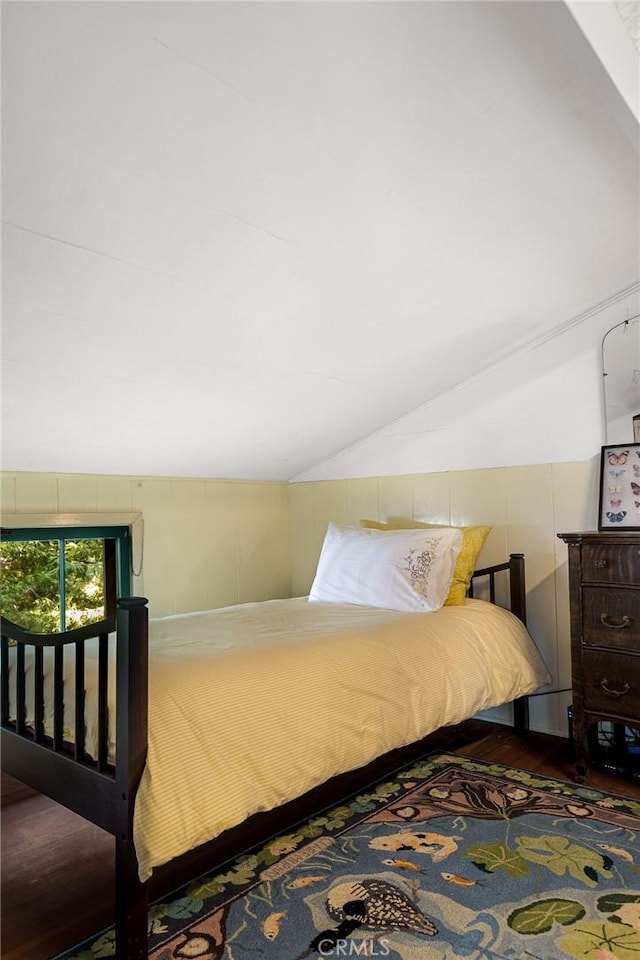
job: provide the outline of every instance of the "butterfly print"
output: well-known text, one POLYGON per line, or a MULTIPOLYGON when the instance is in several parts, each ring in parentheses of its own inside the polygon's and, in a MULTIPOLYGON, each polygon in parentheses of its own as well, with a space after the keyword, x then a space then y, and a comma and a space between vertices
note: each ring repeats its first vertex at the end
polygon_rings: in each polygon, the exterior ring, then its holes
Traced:
POLYGON ((636 508, 640 508, 640 501, 634 501, 635 506, 636 508))
POLYGON ((611 485, 609 486, 609 490, 612 494, 613 493, 621 492, 622 488, 621 485, 611 485))
POLYGON ((633 464, 633 470, 636 477, 640 476, 640 465, 633 464))
POLYGON ((625 450, 617 454, 612 451, 609 452, 608 456, 609 464, 613 466, 617 465, 622 465, 626 463, 629 454, 629 450, 625 450))
POLYGON ((631 481, 631 486, 632 492, 634 496, 639 496, 640 498, 640 484, 631 481))
POLYGON ((622 499, 611 499, 610 502, 611 507, 614 508, 620 507, 622 503, 622 499))
POLYGON ((622 521, 626 515, 626 511, 616 512, 618 513, 608 512, 606 514, 607 518, 613 523, 622 521))
MULTIPOLYGON (((622 469, 620 470, 609 470, 609 475, 615 478, 619 478, 620 476, 624 475, 625 471, 626 470, 622 469)), ((634 470, 636 469, 636 465, 634 465, 634 470)))

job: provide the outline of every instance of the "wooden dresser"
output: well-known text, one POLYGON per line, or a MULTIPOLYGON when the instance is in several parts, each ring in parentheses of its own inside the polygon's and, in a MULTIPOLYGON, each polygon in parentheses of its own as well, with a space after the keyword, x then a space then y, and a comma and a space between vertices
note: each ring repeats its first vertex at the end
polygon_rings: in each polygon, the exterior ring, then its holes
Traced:
POLYGON ((574 736, 576 753, 576 772, 578 781, 583 783, 589 767, 590 753, 595 747, 598 721, 612 721, 618 734, 626 727, 640 729, 640 533, 608 532, 558 533, 558 537, 568 544, 574 736))

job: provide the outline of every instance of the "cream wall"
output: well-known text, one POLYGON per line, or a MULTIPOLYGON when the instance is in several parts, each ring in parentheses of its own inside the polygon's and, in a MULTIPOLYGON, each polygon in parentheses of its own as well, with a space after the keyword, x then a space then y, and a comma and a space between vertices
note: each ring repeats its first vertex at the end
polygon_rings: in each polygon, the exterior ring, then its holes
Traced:
MULTIPOLYGON (((553 690, 570 686, 569 616, 566 547, 556 533, 596 528, 599 456, 588 461, 291 484, 21 473, 2 475, 2 510, 10 512, 140 512, 144 521, 143 569, 134 582, 134 591, 149 598, 152 617, 247 601, 306 594, 310 587, 328 521, 356 526, 361 518, 383 519, 395 515, 458 525, 480 523, 494 526, 479 559, 482 565, 503 561, 511 551, 526 555, 528 602, 528 626, 553 677, 553 690)), ((570 694, 554 694, 531 701, 532 727, 545 732, 566 735, 566 709, 571 700, 570 694)), ((505 707, 491 713, 491 718, 507 721, 511 711, 505 707)))
MULTIPOLYGON (((480 566, 503 561, 510 552, 525 553, 528 599, 528 627, 553 677, 552 691, 570 686, 569 612, 566 544, 557 539, 557 533, 596 528, 599 457, 583 462, 495 468, 388 477, 295 483, 290 488, 292 527, 292 586, 294 595, 304 595, 310 587, 328 521, 354 526, 364 517, 381 520, 395 515, 456 525, 487 524, 494 526, 480 556, 480 566)), ((567 735, 567 707, 571 701, 570 693, 534 698, 530 703, 532 728, 554 734, 567 735)), ((509 720, 511 708, 505 707, 490 713, 492 719, 509 720)))
POLYGON ((289 596, 291 583, 290 536, 287 484, 282 483, 24 473, 2 474, 2 511, 32 513, 141 513, 144 531, 136 524, 136 555, 142 546, 142 570, 133 583, 134 593, 148 597, 151 616, 160 616, 242 602, 289 596))

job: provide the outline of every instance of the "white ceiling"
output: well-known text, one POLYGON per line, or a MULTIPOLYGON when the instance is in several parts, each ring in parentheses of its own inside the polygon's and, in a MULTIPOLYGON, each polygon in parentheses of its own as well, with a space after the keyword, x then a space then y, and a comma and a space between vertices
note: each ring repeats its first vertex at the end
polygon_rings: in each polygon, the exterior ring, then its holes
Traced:
POLYGON ((554 2, 149 2, 3 2, 3 469, 11 470, 279 479, 289 479, 557 328, 638 277, 639 152, 637 122, 566 5, 554 2))

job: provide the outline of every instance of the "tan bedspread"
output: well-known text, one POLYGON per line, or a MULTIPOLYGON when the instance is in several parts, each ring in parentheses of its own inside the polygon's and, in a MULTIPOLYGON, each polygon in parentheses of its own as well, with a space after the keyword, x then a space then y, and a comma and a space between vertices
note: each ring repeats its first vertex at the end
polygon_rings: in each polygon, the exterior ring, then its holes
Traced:
POLYGON ((476 599, 435 613, 407 613, 294 599, 241 605, 151 621, 149 752, 136 803, 134 834, 141 879, 147 878, 155 867, 208 840, 257 811, 269 809, 298 796, 333 775, 362 766, 380 754, 419 739, 440 726, 465 720, 479 711, 531 692, 551 680, 525 628, 511 613, 476 599))

